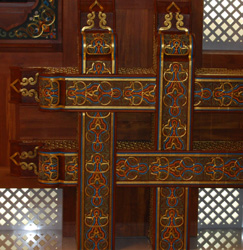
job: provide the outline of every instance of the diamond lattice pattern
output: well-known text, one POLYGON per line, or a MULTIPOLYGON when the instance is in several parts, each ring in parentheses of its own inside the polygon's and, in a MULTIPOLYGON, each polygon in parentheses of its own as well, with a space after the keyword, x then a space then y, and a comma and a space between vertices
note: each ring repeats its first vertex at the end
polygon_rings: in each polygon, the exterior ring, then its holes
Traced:
POLYGON ((239 246, 241 246, 241 231, 239 230, 235 230, 229 229, 231 230, 222 229, 214 230, 202 229, 198 231, 198 235, 197 248, 199 250, 205 250, 209 249, 218 250, 228 249, 231 250, 240 249, 239 246))
POLYGON ((206 50, 242 50, 243 24, 243 4, 242 0, 204 0, 204 11, 203 34, 203 48, 206 50))
POLYGON ((21 231, 16 232, 14 231, 8 231, 10 232, 3 231, 3 234, 0 230, 0 250, 31 250, 29 249, 38 250, 46 250, 61 249, 62 243, 62 235, 60 229, 59 231, 55 231, 51 230, 53 231, 45 231, 44 233, 40 233, 40 231, 33 232, 21 231))
POLYGON ((242 226, 242 215, 241 217, 242 209, 240 199, 241 195, 240 194, 242 190, 238 189, 228 188, 229 189, 216 188, 215 189, 209 188, 199 189, 199 200, 198 223, 198 227, 201 228, 241 228, 242 226))
POLYGON ((38 230, 45 229, 62 230, 62 189, 0 189, 0 230, 38 230))

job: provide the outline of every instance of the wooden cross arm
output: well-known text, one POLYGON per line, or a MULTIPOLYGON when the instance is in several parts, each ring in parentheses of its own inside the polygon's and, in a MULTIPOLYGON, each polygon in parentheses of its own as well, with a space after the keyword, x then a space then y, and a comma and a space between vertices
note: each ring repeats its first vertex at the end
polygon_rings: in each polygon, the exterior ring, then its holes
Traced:
MULTIPOLYGON (((115 169, 116 175, 116 185, 141 185, 145 186, 176 185, 210 186, 215 185, 219 186, 226 185, 236 185, 243 184, 243 153, 235 153, 191 152, 155 152, 117 152, 116 157, 115 169)), ((78 172, 82 170, 83 166, 78 163, 78 154, 74 152, 39 152, 40 163, 39 168, 39 182, 56 184, 60 183, 69 184, 77 184, 78 176, 78 172), (65 178, 61 179, 63 175, 65 178), (46 170, 48 167, 49 171, 46 170)))
POLYGON ((147 76, 145 77, 118 76, 94 77, 83 76, 75 77, 43 77, 45 76, 39 78, 39 94, 40 102, 39 104, 41 109, 56 110, 74 110, 78 111, 91 110, 99 110, 122 111, 126 110, 133 111, 144 110, 151 111, 155 110, 156 98, 156 78, 147 76))

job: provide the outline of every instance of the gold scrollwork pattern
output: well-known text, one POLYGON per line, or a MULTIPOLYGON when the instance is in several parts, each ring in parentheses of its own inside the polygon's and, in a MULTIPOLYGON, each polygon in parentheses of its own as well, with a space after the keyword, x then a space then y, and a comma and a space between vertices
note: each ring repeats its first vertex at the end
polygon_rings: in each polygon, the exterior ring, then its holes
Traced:
POLYGON ((107 81, 103 81, 100 83, 91 83, 87 85, 87 83, 83 81, 78 81, 73 83, 73 85, 69 86, 68 87, 66 94, 67 95, 67 99, 71 101, 72 105, 83 105, 87 103, 87 102, 91 104, 99 104, 103 106, 104 105, 105 106, 111 103, 113 97, 115 98, 120 96, 120 91, 116 88, 112 88, 112 87, 111 83, 107 81))
POLYGON ((199 154, 195 153, 178 153, 173 156, 165 153, 159 153, 155 154, 151 153, 141 154, 120 154, 118 153, 116 165, 116 176, 118 184, 140 184, 138 183, 155 184, 164 183, 171 184, 179 182, 184 183, 189 183, 191 184, 201 182, 206 183, 210 183, 214 182, 216 184, 241 182, 243 178, 243 154, 231 153, 232 154, 222 153, 217 155, 204 153, 203 152, 199 154))
POLYGON ((187 249, 186 242, 184 238, 186 233, 184 228, 187 222, 187 209, 186 204, 188 197, 188 192, 187 188, 178 187, 174 187, 170 188, 168 186, 164 188, 158 188, 157 193, 158 204, 157 211, 160 215, 157 222, 158 228, 156 237, 157 249, 179 249, 177 250, 187 249))
POLYGON ((82 67, 82 74, 91 74, 95 75, 106 74, 114 74, 116 71, 116 38, 111 27, 107 26, 107 14, 103 13, 104 7, 98 2, 100 1, 95 0, 89 8, 90 13, 87 16, 87 26, 84 26, 81 31, 82 35, 82 67), (102 57, 105 56, 105 59, 102 57))
POLYGON ((205 171, 208 176, 210 176, 210 179, 214 181, 220 181, 224 179, 229 179, 241 181, 243 180, 243 167, 242 162, 243 164, 243 159, 242 157, 238 159, 224 159, 221 157, 214 157, 211 162, 206 163, 206 167, 205 171))
POLYGON ((194 159, 190 157, 185 157, 182 159, 176 159, 170 163, 168 158, 166 157, 158 157, 156 161, 151 163, 149 167, 150 167, 151 175, 154 175, 156 180, 168 180, 171 176, 175 179, 180 179, 186 181, 192 180, 194 178, 198 175, 202 174, 203 170, 203 165, 199 163, 196 163, 194 159))
POLYGON ((63 80, 61 79, 49 78, 51 79, 46 78, 46 79, 39 82, 39 92, 40 106, 45 108, 46 107, 50 107, 50 108, 59 106, 60 102, 60 84, 59 80, 63 80))
POLYGON ((95 12, 93 10, 92 12, 87 14, 87 26, 85 26, 82 28, 82 32, 83 32, 88 29, 92 29, 93 28, 95 24, 94 20, 96 16, 95 12))
POLYGON ((81 185, 80 185, 82 213, 83 219, 81 222, 81 244, 80 249, 111 249, 111 237, 112 233, 111 229, 112 221, 113 192, 112 181, 113 175, 112 170, 114 147, 113 141, 114 131, 114 114, 102 112, 91 112, 83 114, 81 127, 82 131, 82 146, 81 151, 82 159, 81 163, 83 167, 81 177, 81 185))
POLYGON ((16 93, 20 93, 23 97, 34 97, 35 101, 38 102, 39 102, 39 99, 37 90, 35 88, 38 82, 38 79, 39 73, 36 73, 35 76, 35 78, 31 77, 27 78, 28 77, 24 77, 21 81, 18 79, 17 79, 10 84, 10 86, 16 93), (19 90, 17 86, 15 85, 19 83, 20 85, 20 89, 19 90))
POLYGON ((107 30, 111 32, 113 30, 108 26, 106 26, 107 23, 106 18, 106 14, 102 12, 104 8, 103 7, 97 0, 95 0, 89 8, 89 9, 91 13, 88 13, 87 18, 87 26, 84 26, 81 31, 82 31, 82 33, 87 30, 91 30, 95 25, 96 11, 93 10, 96 5, 97 5, 100 10, 98 13, 99 23, 99 27, 104 30, 107 30))
POLYGON ((176 56, 184 56, 189 54, 190 50, 190 41, 189 36, 180 35, 178 34, 166 34, 164 35, 165 51, 165 55, 176 56))
POLYGON ((20 161, 20 166, 22 170, 27 170, 31 171, 34 170, 35 175, 39 176, 38 175, 38 168, 36 164, 32 162, 31 163, 21 162, 20 161))
POLYGON ((135 107, 139 109, 144 107, 151 108, 155 106, 156 100, 156 85, 154 80, 147 80, 144 78, 133 80, 133 78, 124 80, 119 78, 113 80, 103 79, 91 79, 90 81, 80 78, 80 80, 68 81, 66 83, 66 106, 70 107, 75 106, 97 106, 97 109, 99 106, 106 107, 104 106, 119 107, 135 107))
POLYGON ((225 82, 222 82, 219 87, 216 87, 213 91, 213 97, 215 101, 219 103, 219 106, 223 107, 236 106, 243 106, 243 81, 240 83, 232 83, 229 81, 225 82))
POLYGON ((55 182, 58 180, 59 176, 59 160, 57 155, 53 154, 39 154, 39 175, 38 177, 39 181, 44 182, 48 182, 50 183, 55 182))
POLYGON ((31 150, 27 152, 28 151, 17 152, 13 153, 10 157, 10 159, 15 165, 20 167, 21 170, 35 171, 33 172, 35 173, 33 174, 38 175, 38 168, 35 162, 26 162, 22 160, 26 160, 30 159, 32 160, 36 158, 37 160, 39 146, 36 146, 32 152, 31 150))
POLYGON ((39 0, 37 5, 32 11, 32 12, 25 21, 25 22, 17 27, 13 28, 8 31, 4 30, 5 29, 0 28, 0 39, 29 39, 52 40, 56 40, 58 35, 58 13, 57 15, 58 9, 58 0, 39 0))
POLYGON ((199 78, 201 79, 196 79, 195 83, 194 100, 194 106, 196 110, 205 109, 203 110, 218 109, 241 109, 243 105, 243 80, 238 78, 238 79, 231 78, 225 79, 227 78, 218 78, 214 78, 208 79, 199 78))
MULTIPOLYGON (((77 152, 65 152, 57 151, 59 152, 51 151, 42 151, 40 152, 39 153, 39 170, 38 181, 42 183, 53 184, 61 184, 76 185, 78 181, 79 166, 78 161, 78 156, 77 152)), ((41 149, 43 150, 43 146, 41 149)))
POLYGON ((20 90, 20 94, 21 92, 22 96, 27 97, 34 97, 36 102, 39 102, 38 92, 34 89, 29 90, 25 88, 24 88, 20 90))
POLYGON ((78 181, 78 168, 79 170, 78 161, 78 157, 76 156, 68 156, 66 157, 65 158, 65 181, 78 181))
POLYGON ((184 22, 183 21, 184 17, 181 13, 180 15, 181 10, 178 5, 174 2, 173 2, 167 7, 166 11, 169 13, 165 14, 165 19, 164 24, 165 26, 159 28, 159 32, 166 31, 166 30, 170 30, 172 27, 172 22, 174 14, 174 12, 170 11, 174 8, 176 9, 175 16, 176 22, 176 26, 177 30, 186 32, 187 33, 188 33, 188 29, 184 27, 184 22))
POLYGON ((117 162, 116 169, 116 173, 117 177, 121 180, 125 180, 125 179, 130 181, 135 180, 141 179, 141 176, 147 174, 149 170, 148 164, 144 163, 140 163, 139 159, 135 157, 131 157, 127 158, 122 158, 117 162))
POLYGON ((116 39, 114 33, 100 32, 92 32, 94 33, 87 32, 83 32, 82 35, 82 73, 85 74, 94 74, 94 75, 115 73, 116 68, 115 47, 116 43, 116 39), (104 58, 105 55, 105 60, 104 58))
POLYGON ((108 26, 106 26, 107 23, 106 18, 106 14, 101 12, 102 11, 100 11, 98 16, 100 20, 99 23, 99 27, 102 29, 106 29, 110 31, 111 33, 112 29, 108 26))
POLYGON ((168 150, 180 150, 183 148, 184 148, 183 138, 186 134, 187 133, 187 129, 185 124, 182 124, 181 120, 176 118, 172 118, 174 119, 169 119, 167 125, 166 123, 162 129, 162 134, 165 139, 164 140, 165 144, 164 147, 168 150))
POLYGON ((39 73, 36 73, 35 76, 35 78, 32 77, 28 78, 24 77, 20 83, 21 86, 26 86, 30 85, 33 86, 37 84, 38 80, 39 73))
POLYGON ((111 54, 113 49, 112 42, 112 34, 108 33, 87 33, 86 35, 85 33, 86 39, 86 50, 88 55, 107 55, 111 54))
POLYGON ((148 84, 144 86, 141 82, 137 81, 133 81, 135 82, 131 82, 131 85, 127 87, 126 86, 123 92, 123 93, 125 100, 129 100, 131 106, 138 106, 145 102, 152 104, 155 104, 155 95, 156 85, 154 84, 148 84))
POLYGON ((174 62, 165 70, 164 75, 165 85, 164 89, 163 104, 164 109, 167 114, 169 114, 163 117, 164 124, 161 131, 163 139, 163 148, 169 150, 182 150, 186 148, 185 138, 187 134, 187 126, 185 118, 183 117, 185 112, 187 111, 188 101, 187 103, 188 95, 187 86, 188 76, 188 72, 184 68, 181 63, 174 62), (165 117, 169 117, 166 119, 165 117))
POLYGON ((109 244, 107 238, 105 228, 108 226, 109 222, 109 215, 105 214, 103 210, 97 207, 92 209, 91 209, 90 213, 86 215, 85 220, 85 225, 90 229, 87 235, 87 238, 84 243, 85 249, 95 249, 94 246, 99 246, 99 249, 108 249, 109 244))
POLYGON ((192 99, 192 72, 193 68, 192 53, 192 36, 188 34, 161 34, 160 39, 161 44, 160 51, 160 60, 161 60, 159 72, 159 85, 158 115, 159 119, 158 147, 159 150, 190 150, 190 130, 191 125, 192 99))
POLYGON ((86 75, 87 74, 111 74, 111 69, 108 69, 106 65, 107 64, 101 61, 96 61, 92 63, 91 68, 87 69, 86 75))
POLYGON ((26 158, 32 159, 36 157, 37 157, 38 150, 39 146, 36 146, 34 149, 34 151, 30 151, 26 152, 26 151, 21 152, 20 157, 20 159, 28 159, 26 158))

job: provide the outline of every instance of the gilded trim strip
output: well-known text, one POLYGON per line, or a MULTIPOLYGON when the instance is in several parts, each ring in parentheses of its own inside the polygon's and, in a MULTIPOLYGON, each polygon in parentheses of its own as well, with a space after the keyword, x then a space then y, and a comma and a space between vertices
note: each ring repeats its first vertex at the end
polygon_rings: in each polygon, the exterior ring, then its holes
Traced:
POLYGON ((192 100, 193 62, 193 39, 191 35, 185 34, 181 35, 171 34, 161 34, 161 43, 159 77, 159 87, 160 95, 158 111, 158 150, 190 150, 191 131, 190 133, 191 125, 192 100))
POLYGON ((112 216, 113 202, 113 182, 114 175, 113 171, 114 155, 114 114, 103 112, 90 112, 82 114, 82 133, 81 142, 82 146, 80 152, 81 156, 82 172, 80 186, 80 191, 81 195, 80 204, 82 211, 80 225, 81 243, 78 249, 111 249, 113 232, 112 228, 113 220, 112 216))

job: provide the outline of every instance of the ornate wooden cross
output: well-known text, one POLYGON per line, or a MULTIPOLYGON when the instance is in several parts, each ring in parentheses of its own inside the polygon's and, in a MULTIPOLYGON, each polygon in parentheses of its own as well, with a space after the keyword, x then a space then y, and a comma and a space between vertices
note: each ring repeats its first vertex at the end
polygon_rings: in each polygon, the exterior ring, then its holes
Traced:
MULTIPOLYGON (((189 249, 188 231, 190 194, 192 187, 217 186, 241 186, 243 178, 243 161, 241 152, 192 151, 192 119, 194 110, 206 111, 211 110, 223 111, 242 110, 243 100, 242 101, 243 79, 239 77, 218 76, 211 74, 209 78, 203 73, 194 74, 194 37, 190 32, 188 15, 183 16, 179 5, 173 2, 165 8, 158 8, 156 17, 158 21, 157 55, 157 70, 149 74, 117 74, 117 45, 112 12, 104 13, 104 7, 97 0, 81 14, 81 20, 84 20, 83 15, 88 17, 87 24, 81 26, 81 60, 80 74, 73 72, 66 74, 49 72, 44 70, 28 70, 37 75, 35 81, 34 77, 12 82, 12 101, 22 95, 22 103, 38 102, 42 111, 79 112, 78 132, 79 138, 78 151, 60 147, 56 150, 51 150, 44 147, 39 147, 38 179, 41 183, 56 184, 60 183, 78 185, 78 214, 77 227, 78 249, 114 249, 114 199, 116 186, 143 186, 156 188, 156 194, 154 211, 152 244, 154 249, 189 249), (138 145, 134 150, 117 149, 116 144, 117 112, 140 112, 141 117, 145 111, 153 113, 155 118, 153 138, 145 150, 138 145), (108 27, 107 20, 111 23, 108 27)), ((37 162, 25 162, 27 158, 37 159, 35 154, 25 155, 17 152, 15 147, 11 159, 11 165, 21 166, 22 170, 33 169, 37 172, 37 162)), ((22 77, 28 75, 26 71, 22 71, 22 77)), ((38 145, 27 145, 26 147, 38 147, 38 145)))

